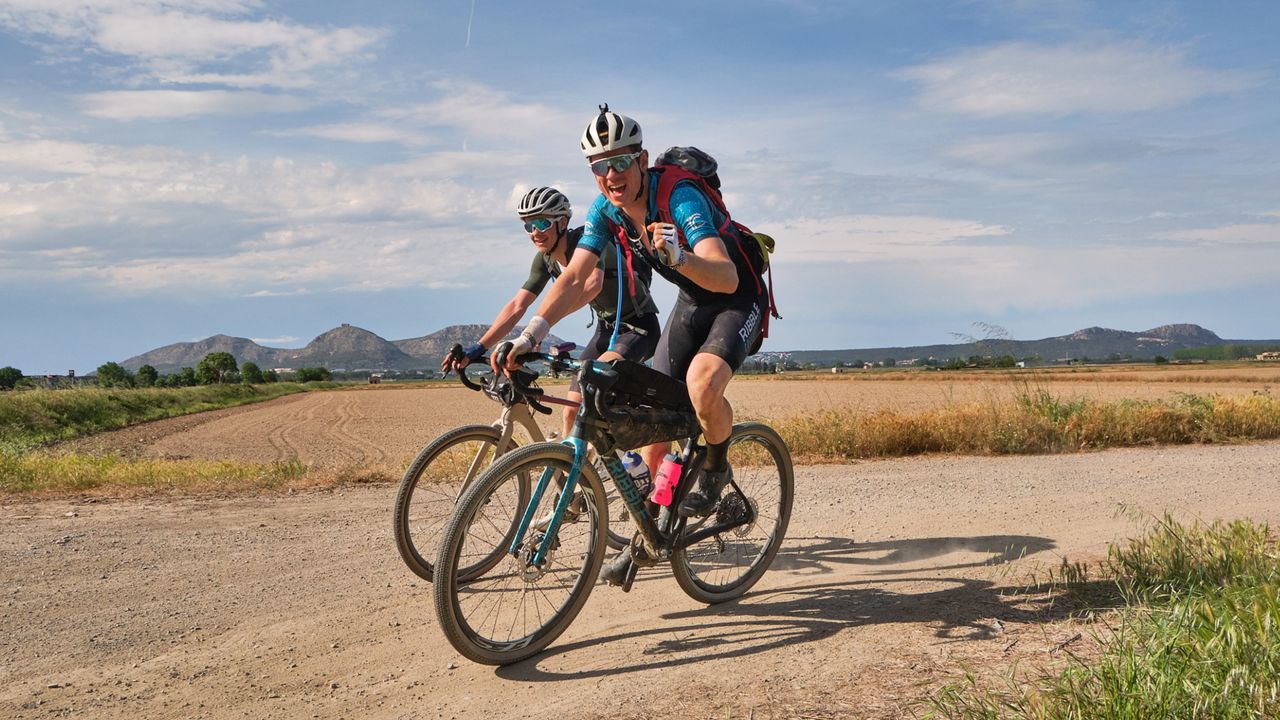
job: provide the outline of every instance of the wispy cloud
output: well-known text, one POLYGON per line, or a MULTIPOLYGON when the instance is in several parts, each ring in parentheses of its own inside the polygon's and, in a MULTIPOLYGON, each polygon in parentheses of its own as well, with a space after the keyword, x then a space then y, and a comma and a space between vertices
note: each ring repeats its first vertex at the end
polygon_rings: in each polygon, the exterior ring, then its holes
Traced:
POLYGON ((306 109, 311 103, 304 99, 293 96, 219 90, 147 90, 143 91, 111 91, 87 94, 81 99, 87 115, 113 120, 158 119, 170 119, 204 115, 236 115, 297 112, 306 109))
POLYGON ((339 123, 305 127, 287 130, 273 131, 269 134, 280 136, 306 136, 345 142, 362 143, 393 143, 416 147, 428 145, 436 141, 428 134, 390 124, 356 122, 358 123, 339 123))
POLYGON ((1280 245, 1280 223, 1250 223, 1248 224, 1234 224, 1208 228, 1178 230, 1157 235, 1158 239, 1219 245, 1258 245, 1271 244, 1280 245))
POLYGON ((261 345, 284 345, 293 344, 299 342, 301 338, 294 336, 282 336, 278 337, 258 338, 248 338, 252 341, 261 345))
POLYGON ((133 83, 156 82, 167 85, 214 84, 235 87, 301 88, 315 85, 315 71, 338 68, 353 61, 365 59, 389 35, 386 29, 362 27, 315 28, 274 17, 257 17, 263 5, 255 0, 107 0, 100 2, 61 0, 0 0, 0 26, 35 40, 54 53, 76 53, 88 48, 126 60, 134 74, 133 83))
POLYGON ((852 215, 790 221, 782 224, 776 232, 787 238, 786 255, 787 261, 824 263, 916 260, 929 256, 940 246, 957 243, 974 238, 988 238, 1008 235, 1012 232, 1005 227, 961 219, 920 216, 852 215))
POLYGON ((449 80, 436 82, 433 87, 439 95, 432 101, 380 111, 379 116, 391 119, 410 120, 429 125, 458 128, 470 139, 502 140, 506 143, 525 141, 532 137, 554 137, 561 134, 570 139, 575 136, 573 128, 585 123, 585 119, 543 103, 524 101, 510 93, 482 84, 449 80))
POLYGON ((1255 84, 1256 78, 1242 71, 1216 70, 1196 66, 1184 48, 1158 46, 1140 41, 1113 43, 1071 43, 1055 45, 1014 42, 966 50, 897 72, 898 77, 918 83, 921 87, 920 104, 931 110, 985 117, 1012 115, 1063 115, 1077 113, 1123 113, 1160 110, 1181 105, 1208 94, 1238 92, 1255 84))

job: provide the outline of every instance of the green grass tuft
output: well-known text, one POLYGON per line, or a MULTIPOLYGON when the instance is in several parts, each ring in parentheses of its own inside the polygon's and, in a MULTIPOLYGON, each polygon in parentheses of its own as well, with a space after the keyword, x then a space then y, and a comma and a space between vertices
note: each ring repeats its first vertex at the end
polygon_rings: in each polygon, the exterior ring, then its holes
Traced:
POLYGON ((987 687, 971 672, 962 683, 949 684, 930 696, 928 716, 963 720, 1100 718, 1105 719, 1173 718, 1236 719, 1280 716, 1280 562, 1276 540, 1267 526, 1244 522, 1182 525, 1166 515, 1142 537, 1111 549, 1106 566, 1130 604, 1118 614, 1118 625, 1105 637, 1098 638, 1102 651, 1096 661, 1077 658, 1056 674, 1045 673, 1024 685, 1007 676, 1002 687, 987 687))

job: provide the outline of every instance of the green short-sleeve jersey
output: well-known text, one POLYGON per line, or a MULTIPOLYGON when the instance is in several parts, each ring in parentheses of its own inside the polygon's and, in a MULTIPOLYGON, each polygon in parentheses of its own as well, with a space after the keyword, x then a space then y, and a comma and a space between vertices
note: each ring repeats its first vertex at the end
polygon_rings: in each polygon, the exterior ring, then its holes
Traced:
MULTIPOLYGON (((602 321, 613 322, 617 307, 619 283, 622 282, 622 319, 624 323, 644 314, 657 313, 657 307, 650 293, 651 269, 643 262, 634 263, 635 292, 633 297, 627 279, 630 275, 624 263, 620 274, 616 254, 610 246, 598 259, 596 267, 601 268, 604 276, 602 289, 589 306, 602 321)), ((562 269, 556 261, 539 251, 533 258, 529 276, 522 288, 536 295, 540 294, 549 281, 560 276, 562 269)), ((569 229, 566 234, 567 256, 571 258, 584 231, 581 227, 569 229)))

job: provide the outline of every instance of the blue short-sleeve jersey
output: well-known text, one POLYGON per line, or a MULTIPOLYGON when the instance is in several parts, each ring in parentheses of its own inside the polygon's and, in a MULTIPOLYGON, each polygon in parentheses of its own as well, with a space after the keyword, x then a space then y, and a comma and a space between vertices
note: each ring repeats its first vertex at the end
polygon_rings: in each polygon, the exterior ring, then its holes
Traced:
MULTIPOLYGON (((677 182, 673 189, 670 200, 670 208, 673 222, 679 226, 691 248, 705 238, 718 236, 718 229, 726 219, 713 205, 699 188, 690 181, 677 182)), ((602 193, 595 200, 588 211, 585 221, 584 234, 578 245, 600 255, 616 237, 617 229, 622 225, 622 211, 609 202, 602 193)), ((656 204, 658 173, 649 173, 649 194, 646 223, 656 222, 659 217, 656 204)))

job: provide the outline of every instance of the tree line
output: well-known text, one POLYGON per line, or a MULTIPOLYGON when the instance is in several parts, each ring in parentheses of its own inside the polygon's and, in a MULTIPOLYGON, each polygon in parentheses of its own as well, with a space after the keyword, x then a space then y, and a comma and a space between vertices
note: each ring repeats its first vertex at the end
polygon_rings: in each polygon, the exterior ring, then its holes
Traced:
MULTIPOLYGON (((151 364, 144 364, 133 373, 115 361, 107 362, 97 368, 95 375, 96 384, 103 388, 166 388, 221 384, 254 384, 275 383, 282 379, 274 369, 263 370, 256 363, 249 361, 239 365, 232 354, 225 352, 214 352, 206 355, 198 362, 195 368, 185 367, 171 374, 161 374, 151 364)), ((28 377, 15 367, 2 367, 0 371, 0 390, 11 390, 22 387, 36 387, 36 378, 28 377)), ((297 369, 290 379, 299 382, 328 381, 333 379, 332 373, 324 366, 297 369)))
MULTIPOLYGON (((134 374, 115 362, 106 363, 97 369, 96 376, 99 387, 179 387, 220 384, 260 384, 277 382, 281 379, 274 369, 263 370, 255 363, 249 360, 239 365, 233 355, 227 352, 215 352, 205 355, 194 368, 184 367, 174 374, 160 375, 152 365, 142 365, 134 374)), ((300 382, 327 381, 332 379, 332 373, 324 367, 299 368, 293 375, 293 380, 300 382)))

